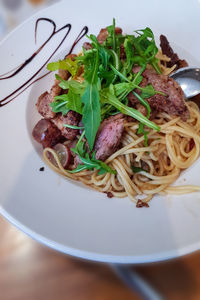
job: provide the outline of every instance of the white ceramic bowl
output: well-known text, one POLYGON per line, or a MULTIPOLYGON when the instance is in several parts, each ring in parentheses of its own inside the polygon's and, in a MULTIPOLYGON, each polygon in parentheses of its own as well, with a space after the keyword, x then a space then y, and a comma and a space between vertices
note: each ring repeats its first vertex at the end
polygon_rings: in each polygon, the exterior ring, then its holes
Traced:
MULTIPOLYGON (((54 75, 50 75, 32 85, 10 104, 0 108, 0 188, 0 213, 21 230, 40 242, 60 251, 71 255, 97 261, 125 263, 139 263, 157 261, 179 256, 199 249, 200 243, 200 194, 196 193, 182 196, 156 197, 150 202, 150 208, 137 209, 128 199, 107 198, 106 195, 89 189, 80 184, 64 179, 45 166, 40 155, 42 149, 32 140, 31 133, 32 129, 36 122, 40 118, 34 106, 38 96, 44 91, 50 88, 54 75), (45 168, 44 172, 38 171, 43 165, 45 168)), ((130 33, 134 30, 149 26, 157 36, 162 33, 166 35, 181 58, 186 58, 191 65, 200 65, 199 57, 200 43, 199 37, 200 29, 200 1, 173 1, 145 0, 141 1, 125 0, 121 4, 113 0, 99 2, 86 0, 71 2, 63 1, 49 8, 30 18, 7 37, 0 45, 0 56, 1 74, 8 72, 27 59, 49 35, 52 29, 51 25, 44 22, 39 23, 37 45, 34 40, 34 28, 36 20, 40 17, 47 17, 54 20, 58 28, 68 23, 72 24, 71 32, 52 60, 63 57, 84 25, 89 26, 89 33, 97 34, 100 29, 112 23, 112 18, 115 17, 117 25, 123 28, 124 32, 130 33)), ((0 80, 0 93, 1 99, 23 84, 46 61, 63 37, 64 32, 60 32, 49 42, 35 59, 15 77, 7 80, 0 80)), ((176 183, 183 184, 199 184, 199 161, 182 175, 176 183)), ((46 74, 44 68, 39 75, 46 74)), ((81 48, 80 43, 75 51, 81 48)))

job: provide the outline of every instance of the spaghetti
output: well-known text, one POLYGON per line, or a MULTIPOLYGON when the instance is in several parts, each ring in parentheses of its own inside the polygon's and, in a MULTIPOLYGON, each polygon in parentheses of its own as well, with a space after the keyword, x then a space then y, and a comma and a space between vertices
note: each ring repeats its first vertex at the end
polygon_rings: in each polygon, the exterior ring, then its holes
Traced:
MULTIPOLYGON (((96 37, 91 36, 92 46, 97 48, 85 52, 78 57, 81 67, 75 71, 77 64, 71 60, 51 64, 52 68, 71 64, 69 72, 71 72, 73 85, 67 95, 57 97, 58 102, 54 101, 54 113, 63 112, 60 107, 66 108, 63 104, 67 103, 70 92, 73 94, 77 82, 80 94, 83 88, 80 84, 86 85, 87 90, 87 80, 92 80, 93 88, 92 92, 96 101, 95 105, 99 105, 98 78, 100 73, 103 84, 107 81, 115 82, 118 77, 115 93, 119 92, 114 100, 107 102, 105 94, 111 96, 105 86, 102 94, 104 109, 109 111, 109 116, 121 112, 125 109, 125 114, 131 116, 124 118, 123 131, 120 141, 120 145, 115 152, 105 158, 105 162, 95 159, 96 152, 85 151, 91 153, 79 152, 77 146, 81 140, 86 149, 86 140, 90 151, 94 150, 95 135, 91 141, 85 131, 76 137, 76 154, 81 159, 77 168, 74 161, 67 165, 67 169, 63 167, 58 154, 51 146, 43 148, 43 157, 46 163, 55 171, 68 178, 80 181, 87 186, 107 194, 109 197, 113 196, 122 198, 128 196, 131 201, 136 202, 141 201, 142 204, 147 204, 155 194, 182 194, 200 191, 200 186, 187 185, 181 186, 172 186, 182 171, 190 167, 200 157, 200 112, 198 106, 190 100, 177 109, 179 114, 170 114, 163 109, 153 110, 155 103, 152 104, 152 110, 144 95, 149 98, 153 95, 164 97, 164 102, 160 101, 162 106, 167 103, 166 93, 160 91, 147 82, 145 86, 138 86, 141 82, 142 73, 145 69, 149 69, 168 76, 177 68, 176 64, 169 68, 170 58, 163 54, 161 50, 157 51, 151 30, 147 28, 141 32, 135 31, 140 35, 130 40, 124 38, 125 52, 127 61, 123 61, 123 52, 117 55, 116 41, 120 42, 121 29, 115 27, 114 20, 113 25, 100 31, 105 41, 105 31, 108 36, 107 47, 101 48, 102 52, 98 52, 101 46, 97 42, 96 37), (147 110, 142 114, 135 109, 129 114, 129 107, 124 104, 124 99, 134 89, 133 95, 140 100, 139 105, 147 110), (91 155, 94 162, 104 167, 103 173, 101 168, 82 166, 81 162, 89 160, 91 155), (131 63, 132 47, 131 41, 138 52, 135 63, 131 63), (127 93, 122 89, 132 82, 136 85, 127 93), (94 67, 100 56, 103 62, 98 67, 94 67), (135 74, 132 70, 134 64, 140 67, 135 74), (143 39, 149 45, 144 52, 143 39), (146 59, 145 68, 140 65, 146 59), (124 67, 122 74, 120 67, 121 63, 124 67), (142 93, 137 94, 138 89, 144 90, 142 93), (93 78, 89 71, 94 69, 93 78), (115 39, 116 31, 120 39, 115 39), (90 59, 95 63, 91 64, 90 59), (186 115, 181 115, 182 111, 186 115)), ((86 97, 82 93, 82 99, 76 92, 73 97, 88 105, 86 97)), ((67 89, 70 85, 71 78, 64 82, 60 77, 62 89, 67 89)), ((78 102, 80 106, 74 110, 83 116, 84 112, 81 107, 82 103, 78 102)), ((169 85, 174 85, 174 92, 181 88, 171 81, 169 85)), ((66 124, 70 128, 78 130, 77 126, 66 124)), ((106 120, 106 114, 96 116, 106 120)), ((168 77, 161 76, 165 85, 168 77)), ((85 128, 86 117, 81 117, 85 128)), ((134 107, 135 99, 129 100, 134 107)), ((70 142, 69 140, 63 143, 68 146, 70 142)), ((123 49, 119 44, 117 49, 123 49)), ((92 104, 86 108, 91 109, 92 104)), ((73 109, 69 106, 67 111, 73 109)), ((157 101, 161 98, 153 98, 157 101)))
POLYGON ((172 117, 165 113, 160 113, 153 121, 161 127, 160 132, 150 131, 148 135, 149 139, 149 145, 145 148, 144 141, 144 136, 137 136, 138 122, 125 122, 125 131, 122 141, 122 148, 109 157, 105 162, 117 171, 117 175, 108 173, 99 176, 97 171, 83 171, 73 175, 63 168, 56 153, 53 149, 49 148, 44 149, 43 154, 44 160, 49 166, 62 175, 72 179, 81 181, 86 185, 91 187, 101 192, 112 193, 113 196, 122 198, 128 196, 132 201, 137 202, 139 196, 147 195, 141 201, 148 202, 156 194, 182 194, 200 191, 200 187, 191 185, 170 187, 179 176, 182 170, 189 168, 197 159, 200 154, 200 113, 197 105, 193 101, 186 103, 191 116, 185 123, 178 117, 172 117), (57 168, 49 159, 48 152, 53 155, 57 163, 57 168), (134 173, 132 167, 133 165, 142 169, 139 173, 134 173), (191 147, 191 140, 194 145, 191 147))

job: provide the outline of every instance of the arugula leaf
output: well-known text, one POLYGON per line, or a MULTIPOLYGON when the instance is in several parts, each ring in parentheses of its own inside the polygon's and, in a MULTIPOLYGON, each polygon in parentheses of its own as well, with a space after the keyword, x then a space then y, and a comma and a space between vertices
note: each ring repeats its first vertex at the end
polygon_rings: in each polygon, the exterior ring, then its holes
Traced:
MULTIPOLYGON (((68 101, 64 98, 63 97, 60 99, 54 100, 53 102, 49 104, 51 107, 53 112, 57 113, 61 112, 64 115, 66 115, 69 111, 70 110, 67 105, 68 101)), ((61 96, 56 96, 59 97, 61 96)))
MULTIPOLYGON (((151 109, 149 103, 141 97, 142 96, 136 93, 137 92, 132 91, 132 92, 138 99, 145 108, 146 108, 147 112, 147 118, 149 119, 151 111, 151 109)), ((144 128, 144 124, 142 123, 140 123, 137 133, 139 134, 143 133, 144 137, 145 148, 146 147, 148 146, 148 133, 150 132, 145 131, 144 128)))
POLYGON ((83 110, 82 106, 81 97, 84 91, 85 87, 85 85, 78 82, 74 80, 67 80, 69 81, 64 80, 58 75, 56 74, 55 76, 57 80, 60 80, 59 86, 63 89, 68 89, 68 93, 66 94, 59 95, 55 97, 53 102, 49 104, 52 108, 52 111, 56 113, 60 112, 64 115, 66 115, 69 110, 72 110, 80 114, 82 114, 82 110, 83 110))
POLYGON ((115 31, 115 19, 113 19, 113 24, 107 27, 108 33, 108 35, 106 39, 103 43, 103 46, 109 49, 111 48, 116 51, 119 57, 120 54, 120 45, 124 43, 124 41, 125 37, 121 34, 116 34, 115 31))
POLYGON ((63 126, 71 129, 78 129, 79 130, 84 129, 84 127, 76 126, 67 124, 63 124, 63 126))
MULTIPOLYGON (((142 87, 138 86, 135 82, 139 79, 136 76, 132 82, 125 76, 120 72, 117 70, 111 65, 111 69, 113 70, 116 75, 118 75, 121 79, 122 80, 129 83, 130 84, 132 85, 132 90, 136 88, 142 91, 143 91, 143 93, 146 97, 147 98, 152 96, 156 94, 156 93, 159 94, 166 96, 166 94, 160 91, 155 90, 152 85, 153 84, 146 85, 148 86, 142 87)), ((138 72, 142 72, 141 70, 138 72)), ((139 75, 140 77, 140 74, 139 75)))
POLYGON ((136 57, 133 59, 137 59, 137 63, 140 65, 146 64, 148 63, 152 65, 158 74, 161 74, 161 71, 158 65, 158 61, 156 57, 155 58, 156 53, 157 55, 158 49, 156 45, 153 33, 150 28, 147 27, 147 28, 140 30, 135 31, 138 35, 139 36, 129 35, 129 39, 132 43, 136 51, 136 57))
POLYGON ((108 90, 108 88, 101 90, 101 100, 103 103, 107 103, 111 104, 121 112, 126 115, 128 115, 136 119, 140 122, 149 127, 157 131, 160 131, 160 127, 158 126, 154 123, 149 120, 137 110, 128 106, 127 106, 120 102, 114 94, 113 95, 112 87, 110 88, 108 90))
POLYGON ((67 94, 63 94, 55 97, 54 99, 56 100, 49 105, 51 106, 53 111, 57 113, 60 112, 64 113, 62 114, 64 115, 70 110, 72 110, 80 114, 82 114, 83 111, 81 99, 80 95, 76 94, 74 94, 70 89, 67 94))
POLYGON ((104 170, 112 174, 117 174, 116 170, 114 170, 108 166, 108 165, 103 162, 99 160, 96 160, 95 158, 95 160, 100 166, 101 167, 99 172, 98 173, 99 175, 104 173, 101 173, 105 171, 104 170))
POLYGON ((87 169, 87 166, 81 164, 77 164, 79 165, 74 169, 72 170, 68 170, 69 173, 77 173, 87 169))
POLYGON ((63 80, 60 76, 56 74, 56 76, 55 74, 56 79, 60 81, 59 86, 63 89, 70 89, 73 93, 82 95, 84 93, 85 87, 85 83, 83 82, 81 83, 77 81, 72 79, 70 80, 63 80))
POLYGON ((147 118, 151 117, 150 116, 151 110, 150 106, 148 102, 141 97, 143 96, 136 93, 137 92, 132 91, 133 94, 136 98, 137 96, 137 98, 141 103, 147 110, 147 118))
POLYGON ((109 51, 105 48, 101 46, 100 48, 99 46, 99 56, 101 60, 102 64, 105 69, 107 68, 110 57, 110 55, 109 51))
POLYGON ((67 172, 73 173, 77 173, 84 170, 95 170, 93 169, 99 170, 98 175, 101 175, 107 172, 111 173, 112 174, 116 174, 116 171, 111 168, 107 165, 100 161, 96 160, 91 160, 87 158, 86 158, 82 160, 86 164, 79 164, 76 169, 74 169, 67 172))
POLYGON ((109 50, 101 45, 98 41, 96 36, 91 34, 88 38, 92 41, 92 47, 98 49, 99 53, 99 57, 102 63, 103 67, 103 68, 107 68, 110 57, 110 55, 109 50))
POLYGON ((113 63, 112 63, 116 70, 119 70, 121 66, 121 62, 119 57, 115 51, 111 49, 110 50, 110 54, 112 57, 113 63))
POLYGON ((131 83, 124 82, 120 83, 113 85, 114 91, 116 96, 119 100, 123 100, 133 89, 133 87, 132 83, 131 83))
POLYGON ((48 64, 47 67, 48 70, 51 71, 55 71, 60 69, 69 71, 72 76, 73 76, 77 73, 78 67, 77 61, 75 60, 70 59, 72 58, 65 58, 67 59, 56 61, 58 62, 53 62, 48 64))
POLYGON ((75 173, 79 172, 83 170, 95 170, 93 169, 99 170, 98 174, 104 174, 105 172, 109 172, 113 174, 116 174, 116 171, 109 167, 108 165, 101 161, 96 159, 95 156, 95 152, 92 153, 90 159, 89 153, 86 152, 86 149, 84 141, 82 140, 84 135, 85 135, 85 131, 83 131, 83 132, 77 143, 75 148, 71 148, 71 150, 74 154, 78 155, 83 164, 79 164, 76 169, 75 169, 69 172, 71 173, 75 173))
POLYGON ((97 75, 99 63, 99 55, 98 51, 93 51, 88 54, 89 50, 85 54, 85 62, 84 78, 86 83, 86 87, 84 93, 81 98, 82 103, 84 104, 83 111, 83 116, 82 121, 84 125, 85 129, 85 135, 89 144, 90 150, 92 150, 94 143, 97 131, 101 121, 100 99, 99 94, 98 75, 97 75))
POLYGON ((112 59, 112 62, 117 69, 119 69, 120 64, 120 60, 118 56, 114 50, 105 48, 102 44, 99 43, 95 35, 90 35, 89 38, 92 42, 92 46, 99 54, 99 62, 98 73, 98 77, 102 79, 105 79, 106 81, 105 85, 108 86, 109 86, 109 84, 114 82, 116 78, 116 76, 112 71, 111 73, 109 66, 112 59))
POLYGON ((71 150, 73 153, 78 155, 79 156, 84 156, 86 152, 86 149, 85 144, 83 140, 83 138, 85 134, 85 130, 84 130, 81 135, 75 147, 76 148, 71 148, 71 150))
POLYGON ((145 147, 148 147, 148 133, 150 132, 145 131, 144 128, 144 124, 142 123, 140 123, 139 126, 137 133, 139 134, 143 134, 144 136, 144 141, 145 147))
POLYGON ((147 62, 146 59, 140 56, 135 54, 133 58, 132 57, 133 63, 133 64, 141 66, 146 66, 147 62))
POLYGON ((149 84, 145 86, 142 90, 141 97, 144 98, 149 98, 154 95, 155 95, 156 92, 152 85, 153 84, 149 84))
POLYGON ((98 86, 93 84, 89 84, 86 88, 85 92, 82 97, 81 100, 84 104, 83 111, 83 116, 82 121, 84 125, 86 132, 86 136, 90 149, 91 150, 92 150, 94 143, 97 131, 99 127, 101 120, 100 113, 99 92, 97 87, 98 86))
POLYGON ((128 74, 131 70, 133 65, 133 47, 131 43, 128 38, 125 38, 124 43, 124 48, 126 56, 126 59, 124 64, 122 73, 124 74, 128 74))
POLYGON ((113 24, 107 27, 108 32, 108 36, 107 39, 109 39, 110 37, 112 45, 112 48, 115 52, 116 48, 116 42, 115 27, 115 20, 113 17, 113 24))
POLYGON ((143 76, 141 75, 144 70, 145 70, 146 66, 147 65, 143 65, 138 72, 134 74, 134 78, 132 82, 134 84, 139 86, 139 85, 142 81, 143 80, 143 76))
POLYGON ((118 114, 119 112, 115 107, 110 104, 102 104, 101 107, 101 119, 103 120, 108 117, 114 115, 118 114))
POLYGON ((112 83, 115 81, 116 75, 111 71, 104 68, 103 67, 102 65, 99 66, 98 77, 101 78, 102 82, 103 82, 105 87, 107 87, 112 83))
POLYGON ((110 65, 111 68, 115 74, 115 75, 119 76, 119 78, 123 81, 131 82, 126 78, 128 77, 125 76, 118 70, 112 65, 110 65))
POLYGON ((92 155, 91 160, 88 153, 87 152, 85 158, 79 156, 80 159, 87 168, 88 170, 93 169, 99 170, 101 173, 102 174, 106 172, 113 173, 111 174, 116 174, 116 171, 111 168, 103 162, 99 160, 95 159, 95 152, 93 152, 92 155))
POLYGON ((132 171, 135 173, 136 173, 143 172, 141 171, 147 172, 147 171, 140 167, 131 166, 132 171))

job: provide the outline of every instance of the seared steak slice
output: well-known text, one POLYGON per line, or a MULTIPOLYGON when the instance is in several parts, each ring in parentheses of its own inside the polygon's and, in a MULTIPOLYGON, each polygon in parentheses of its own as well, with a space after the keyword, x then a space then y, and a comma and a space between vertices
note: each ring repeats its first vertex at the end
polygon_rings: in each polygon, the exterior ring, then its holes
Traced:
MULTIPOLYGON (((97 37, 98 42, 101 44, 105 41, 108 35, 108 31, 107 28, 102 28, 99 33, 97 37)), ((116 27, 115 30, 115 34, 122 34, 122 29, 118 27, 116 27)))
POLYGON ((52 110, 49 104, 53 102, 54 99, 51 97, 50 92, 49 94, 46 90, 42 95, 41 94, 37 101, 36 106, 38 111, 44 118, 49 119, 53 118, 55 115, 55 114, 52 110))
MULTIPOLYGON (((53 102, 54 101, 54 97, 60 95, 62 89, 59 86, 59 80, 55 79, 54 83, 49 94, 47 91, 41 95, 40 96, 37 101, 36 106, 38 111, 44 118, 49 119, 54 118, 56 114, 53 112, 49 104, 53 102)), ((59 70, 59 72, 58 73, 61 78, 65 80, 70 76, 69 72, 63 70, 59 70)))
POLYGON ((124 119, 122 114, 117 114, 106 119, 101 123, 98 131, 94 147, 95 152, 96 150, 96 156, 95 154, 96 159, 98 159, 104 161, 117 150, 120 145, 122 136, 124 129, 124 119))
POLYGON ((175 54, 169 43, 165 35, 160 35, 160 46, 162 50, 162 53, 169 57, 171 60, 167 63, 167 67, 171 67, 175 64, 177 65, 176 69, 177 69, 188 66, 188 64, 185 60, 181 60, 178 56, 176 52, 175 54))
MULTIPOLYGON (((52 98, 52 101, 54 101, 54 97, 60 95, 60 94, 62 90, 62 89, 59 85, 60 81, 56 79, 55 79, 54 83, 50 91, 50 94, 52 98)), ((63 70, 59 70, 58 73, 58 75, 64 80, 66 80, 70 77, 70 73, 67 71, 63 70)))
POLYGON ((149 82, 147 83, 151 83, 155 90, 160 91, 166 94, 168 96, 162 96, 164 95, 157 94, 153 96, 148 99, 147 100, 152 108, 152 109, 156 109, 158 111, 164 111, 172 115, 180 116, 183 120, 187 119, 189 115, 189 112, 185 103, 184 96, 184 94, 181 88, 176 81, 168 76, 156 74, 156 73, 150 70, 145 70, 143 73, 144 78, 149 82))
POLYGON ((50 120, 46 119, 41 119, 35 126, 32 132, 32 135, 34 139, 38 142, 42 144, 43 148, 50 147, 52 147, 58 143, 58 142, 63 141, 63 138, 60 131, 50 120))
POLYGON ((64 117, 62 114, 59 114, 52 120, 61 132, 63 136, 67 139, 71 140, 75 139, 79 132, 78 130, 65 127, 64 128, 64 124, 72 125, 74 126, 78 126, 80 119, 80 115, 77 113, 73 111, 69 111, 64 117))
POLYGON ((88 50, 92 49, 92 47, 91 43, 87 42, 84 42, 83 47, 86 49, 84 50, 88 50))
MULTIPOLYGON (((173 79, 168 76, 158 74, 151 70, 146 69, 142 74, 143 76, 143 80, 139 86, 143 87, 151 83, 155 90, 160 91, 166 94, 166 96, 158 94, 146 99, 152 109, 151 118, 154 117, 157 112, 166 112, 171 115, 180 116, 185 121, 189 115, 188 109, 187 109, 184 98, 184 94, 180 86, 173 79)), ((139 103, 139 100, 131 92, 128 96, 130 106, 136 107, 139 103)), ((140 91, 135 90, 140 94, 140 91)))

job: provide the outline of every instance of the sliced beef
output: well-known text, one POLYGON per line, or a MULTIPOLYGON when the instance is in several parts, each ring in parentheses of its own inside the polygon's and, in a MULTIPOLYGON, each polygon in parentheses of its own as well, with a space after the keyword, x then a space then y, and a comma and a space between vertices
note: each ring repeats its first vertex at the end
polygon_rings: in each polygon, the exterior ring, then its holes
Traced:
MULTIPOLYGON (((55 79, 54 83, 50 91, 51 96, 54 100, 54 97, 60 95, 60 94, 62 90, 62 89, 59 85, 60 81, 56 79, 55 79)), ((69 72, 65 70, 60 70, 59 69, 58 74, 63 80, 67 80, 71 76, 69 72)), ((71 58, 71 60, 74 60, 74 57, 78 56, 74 54, 70 54, 65 57, 66 58, 71 58)))
POLYGON ((85 50, 88 50, 92 48, 92 47, 91 43, 87 42, 84 42, 83 46, 85 50))
POLYGON ((65 59, 66 59, 70 58, 73 62, 75 59, 73 58, 77 57, 77 55, 72 53, 67 55, 66 54, 65 59))
POLYGON ((73 163, 73 169, 75 168, 80 164, 82 164, 82 162, 77 154, 74 153, 71 149, 75 148, 78 140, 72 140, 74 141, 70 141, 68 145, 68 146, 70 150, 73 163))
MULTIPOLYGON (((38 111, 44 118, 49 119, 54 118, 56 114, 53 112, 49 104, 53 102, 54 101, 54 97, 60 95, 62 89, 59 86, 60 81, 56 79, 50 91, 50 93, 46 91, 38 98, 36 105, 36 107, 38 111)), ((63 70, 59 70, 58 74, 62 79, 66 80, 68 79, 70 75, 69 72, 63 70)))
POLYGON ((168 40, 167 40, 166 36, 162 35, 160 35, 160 46, 162 50, 162 53, 169 57, 171 60, 167 63, 167 67, 171 67, 175 64, 177 65, 176 69, 177 69, 188 66, 188 62, 187 64, 186 60, 182 60, 178 57, 177 53, 174 53, 174 52, 170 45, 168 40))
POLYGON ((73 140, 75 139, 79 132, 78 130, 65 127, 64 128, 64 124, 72 125, 77 127, 80 120, 80 115, 77 113, 73 111, 69 111, 64 117, 62 114, 59 114, 52 120, 57 127, 61 132, 62 134, 66 139, 73 140))
MULTIPOLYGON (((155 90, 160 91, 166 94, 166 96, 160 95, 161 94, 156 94, 150 98, 146 99, 150 105, 151 109, 152 109, 151 118, 154 117, 157 112, 166 112, 171 115, 180 116, 185 121, 189 115, 188 109, 187 109, 184 98, 184 94, 180 86, 173 79, 168 76, 158 74, 151 70, 146 69, 142 74, 143 76, 143 80, 140 86, 143 87, 151 83, 155 90)), ((131 92, 128 96, 130 106, 138 108, 137 105, 139 105, 139 101, 131 92)), ((137 92, 140 93, 139 89, 137 92)))
MULTIPOLYGON (((130 106, 135 107, 139 104, 140 104, 140 103, 136 96, 131 92, 128 94, 128 98, 130 105, 130 106)), ((148 83, 148 81, 144 76, 143 79, 141 83, 140 82, 140 87, 145 87, 148 83)), ((135 66, 132 68, 132 72, 135 74, 139 72, 141 68, 140 66, 135 66)), ((135 89, 135 92, 139 94, 142 92, 138 89, 135 89)), ((143 110, 143 108, 139 109, 142 110, 141 113, 145 112, 146 110, 147 109, 143 110)), ((139 106, 140 108, 140 105, 139 106)))
POLYGON ((44 118, 49 119, 53 118, 55 115, 55 114, 52 110, 49 104, 53 102, 54 99, 51 97, 50 92, 49 94, 46 90, 42 95, 41 94, 37 101, 36 106, 38 111, 44 118))
MULTIPOLYGON (((108 31, 107 28, 102 28, 99 33, 97 37, 97 39, 101 45, 104 41, 105 41, 108 35, 108 31)), ((116 27, 115 30, 115 34, 122 34, 122 29, 118 27, 116 27)))
POLYGON ((64 140, 64 139, 60 131, 50 120, 46 119, 41 119, 35 126, 32 132, 32 135, 33 137, 37 142, 42 144, 43 148, 49 147, 53 147, 55 145, 59 142, 64 140))
MULTIPOLYGON (((62 89, 59 85, 60 81, 56 79, 55 79, 54 83, 50 91, 50 96, 51 94, 52 101, 54 101, 54 97, 60 95, 60 94, 62 90, 62 89)), ((64 80, 66 80, 70 77, 70 73, 67 71, 63 70, 59 70, 58 73, 58 75, 64 80)))
POLYGON ((120 145, 122 136, 124 129, 124 119, 122 114, 117 114, 117 115, 109 117, 102 122, 99 128, 96 139, 94 149, 96 152, 96 156, 95 154, 96 159, 98 159, 104 161, 117 150, 120 145))
POLYGON ((123 44, 121 44, 120 47, 120 58, 122 61, 126 59, 126 54, 125 49, 123 44))
POLYGON ((184 94, 181 88, 176 81, 168 76, 164 75, 159 75, 154 72, 150 70, 145 70, 143 73, 144 78, 146 78, 147 82, 152 84, 155 90, 160 91, 166 94, 168 96, 162 96, 164 95, 157 94, 149 98, 148 101, 151 107, 156 110, 159 111, 164 111, 172 115, 181 116, 182 119, 186 120, 189 116, 189 112, 185 103, 184 96, 184 94))
POLYGON ((75 155, 74 156, 74 168, 76 168, 79 164, 83 164, 83 163, 77 154, 75 155))

